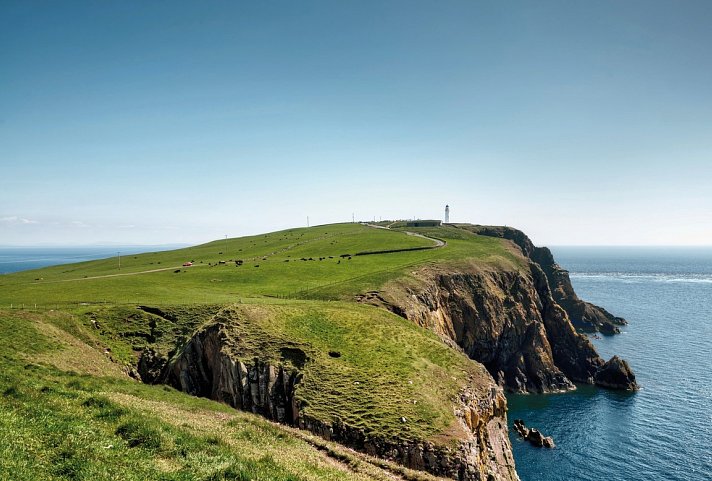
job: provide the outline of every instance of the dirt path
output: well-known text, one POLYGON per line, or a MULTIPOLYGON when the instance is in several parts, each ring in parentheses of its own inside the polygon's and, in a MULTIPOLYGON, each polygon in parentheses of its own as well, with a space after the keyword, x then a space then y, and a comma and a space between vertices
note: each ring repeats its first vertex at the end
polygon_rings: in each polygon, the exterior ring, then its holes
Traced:
MULTIPOLYGON (((45 284, 52 283, 69 282, 116 277, 129 276, 150 273, 172 270, 181 269, 185 266, 175 266, 173 267, 167 267, 142 271, 121 273, 100 275, 96 276, 91 276, 79 278, 39 281, 25 283, 28 284, 45 284)), ((202 266, 193 265, 185 268, 194 268, 202 266)))
MULTIPOLYGON (((445 241, 418 233, 410 231, 400 231, 408 235, 430 240, 434 242, 433 248, 438 248, 446 246, 447 244, 445 241)), ((364 224, 369 227, 381 229, 390 230, 390 226, 394 224, 393 223, 386 226, 382 226, 366 223, 368 224, 364 224)))
POLYGON ((408 235, 409 235, 426 239, 433 241, 435 244, 432 248, 437 248, 446 246, 446 242, 440 239, 434 238, 417 233, 409 231, 403 231, 408 235))

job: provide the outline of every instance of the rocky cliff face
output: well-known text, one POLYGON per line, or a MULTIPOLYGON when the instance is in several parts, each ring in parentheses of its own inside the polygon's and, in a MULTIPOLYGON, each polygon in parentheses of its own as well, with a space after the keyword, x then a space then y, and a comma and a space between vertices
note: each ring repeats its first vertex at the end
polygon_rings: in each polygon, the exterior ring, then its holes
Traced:
POLYGON ((232 353, 239 351, 240 340, 231 337, 230 327, 218 322, 198 331, 168 365, 151 351, 142 355, 141 374, 147 376, 146 381, 167 383, 187 393, 222 401, 236 408, 256 413, 278 422, 296 426, 371 455, 400 463, 408 467, 463 481, 518 481, 507 431, 506 401, 501 389, 492 382, 483 397, 481 385, 463 389, 452 407, 457 421, 445 441, 387 439, 367 434, 355 426, 312 418, 303 411, 298 394, 301 379, 300 368, 310 360, 300 349, 289 348, 281 362, 267 361, 255 357, 250 361, 241 360, 232 353))
POLYGON ((613 334, 621 332, 618 326, 627 324, 625 319, 613 315, 604 309, 579 299, 571 284, 568 272, 560 267, 555 261, 550 250, 545 247, 536 247, 524 233, 516 229, 500 226, 484 226, 463 224, 458 226, 480 235, 503 238, 512 241, 521 251, 523 255, 538 265, 546 275, 553 299, 560 306, 565 310, 571 322, 576 327, 589 332, 599 331, 605 334, 613 334))
POLYGON ((463 390, 454 406, 457 422, 450 435, 456 434, 459 439, 456 443, 449 442, 443 443, 426 440, 405 441, 389 440, 366 435, 360 429, 339 424, 325 423, 305 416, 298 419, 299 427, 371 455, 393 461, 413 469, 423 470, 435 475, 462 481, 490 481, 519 480, 508 436, 506 414, 506 400, 501 390, 493 383, 487 396, 481 398, 468 389, 463 390))
POLYGON ((299 378, 298 367, 284 363, 274 364, 255 358, 251 362, 235 359, 226 352, 225 347, 233 343, 224 325, 216 323, 197 332, 170 363, 165 377, 156 381, 168 383, 187 393, 220 401, 238 409, 252 412, 278 422, 293 424, 298 417, 298 408, 294 403, 294 387, 299 378))
MULTIPOLYGON (((393 282, 381 293, 370 293, 361 297, 360 301, 383 306, 427 329, 434 331, 448 343, 458 346, 471 358, 484 364, 500 385, 513 392, 548 392, 574 389, 574 382, 597 384, 609 388, 636 389, 635 377, 625 362, 607 364, 617 375, 599 375, 605 364, 586 337, 576 332, 565 309, 554 299, 551 279, 533 258, 552 256, 549 251, 526 251, 532 256, 523 258, 528 268, 517 270, 486 268, 475 264, 458 268, 431 266, 415 271, 416 283, 393 282)), ((548 266, 551 271, 555 265, 552 258, 548 266)), ((561 284, 553 283, 554 288, 561 289, 561 284)), ((521 241, 526 248, 532 244, 521 241)))

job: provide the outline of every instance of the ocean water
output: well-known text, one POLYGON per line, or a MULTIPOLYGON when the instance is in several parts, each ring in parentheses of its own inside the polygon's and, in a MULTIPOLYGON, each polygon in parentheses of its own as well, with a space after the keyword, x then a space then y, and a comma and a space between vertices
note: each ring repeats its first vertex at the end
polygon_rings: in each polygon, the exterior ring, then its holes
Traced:
POLYGON ((592 340, 604 359, 617 354, 629 361, 643 390, 633 394, 611 391, 585 386, 572 393, 545 395, 508 395, 510 431, 518 472, 523 481, 548 480, 618 480, 622 481, 679 480, 712 480, 712 248, 561 248, 552 249, 559 264, 570 271, 572 283, 579 296, 627 319, 629 323, 619 335, 592 340), (527 426, 539 428, 544 434, 553 436, 557 446, 554 450, 538 449, 519 439, 510 427, 515 418, 522 418, 527 426))
POLYGON ((113 246, 109 247, 103 246, 59 247, 0 247, 0 274, 5 274, 20 271, 40 268, 55 265, 80 262, 117 256, 117 252, 121 252, 121 255, 135 254, 144 252, 165 250, 184 246, 167 246, 113 246))

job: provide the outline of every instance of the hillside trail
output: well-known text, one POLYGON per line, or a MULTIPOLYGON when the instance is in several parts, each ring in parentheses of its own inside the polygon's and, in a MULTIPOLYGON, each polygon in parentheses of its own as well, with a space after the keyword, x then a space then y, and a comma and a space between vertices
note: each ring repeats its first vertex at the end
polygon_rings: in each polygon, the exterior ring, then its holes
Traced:
MULTIPOLYGON (((430 240, 434 242, 433 248, 438 248, 446 246, 447 244, 446 242, 440 239, 435 238, 427 236, 426 235, 410 231, 401 231, 408 235, 421 238, 430 240)), ((390 224, 387 226, 381 226, 373 224, 366 223, 365 225, 369 227, 381 229, 390 230, 390 226, 394 224, 390 224)))
MULTIPOLYGON (((42 283, 50 283, 69 282, 98 279, 130 276, 179 269, 185 267, 181 265, 177 266, 122 273, 118 273, 84 277, 80 278, 65 279, 45 281, 42 283)), ((410 231, 401 231, 408 235, 430 240, 435 244, 431 248, 440 248, 446 246, 446 242, 442 240, 431 237, 418 233, 410 231)), ((261 256, 255 256, 254 259, 261 257, 265 257, 293 249, 293 248, 307 244, 316 240, 322 240, 318 238, 293 244, 275 252, 261 256)), ((369 227, 390 230, 390 226, 386 227, 372 224, 363 224, 369 227)), ((188 268, 208 267, 204 265, 193 265, 188 268)), ((325 238, 330 236, 321 236, 325 238)))
MULTIPOLYGON (((141 271, 122 273, 109 274, 96 276, 90 276, 78 278, 65 279, 42 281, 42 283, 50 283, 69 282, 87 280, 117 277, 130 276, 149 273, 186 268, 185 266, 179 265, 181 266, 168 267, 141 271)), ((194 265, 188 268, 206 267, 206 266, 194 265)), ((38 283, 40 282, 34 282, 31 284, 38 283)))
MULTIPOLYGON (((86 280, 98 279, 129 276, 173 270, 185 268, 186 266, 180 265, 178 266, 168 267, 131 272, 100 275, 77 278, 55 280, 43 281, 43 283, 49 283, 70 282, 86 280)), ((256 255, 252 257, 252 260, 268 257, 275 254, 282 253, 307 244, 328 238, 333 237, 333 235, 326 235, 315 238, 295 243, 273 252, 266 254, 256 255)), ((201 264, 195 264, 187 268, 192 269, 202 267, 209 267, 201 264)), ((34 284, 34 282, 29 283, 30 284, 34 284)))

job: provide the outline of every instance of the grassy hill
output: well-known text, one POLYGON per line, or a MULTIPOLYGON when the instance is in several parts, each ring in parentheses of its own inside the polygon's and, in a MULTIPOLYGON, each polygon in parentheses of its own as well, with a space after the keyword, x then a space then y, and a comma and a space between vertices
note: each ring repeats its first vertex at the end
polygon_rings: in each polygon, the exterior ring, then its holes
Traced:
POLYGON ((190 248, 124 257, 98 260, 0 276, 0 352, 4 365, 0 380, 0 478, 9 479, 387 479, 395 472, 410 478, 427 477, 362 456, 322 440, 203 399, 193 398, 167 387, 143 385, 125 375, 136 366, 139 354, 148 347, 170 358, 196 330, 216 321, 228 322, 240 344, 235 356, 278 359, 281 346, 298 345, 310 356, 298 394, 310 416, 327 421, 338 420, 377 436, 405 439, 446 439, 457 436, 451 402, 466 383, 487 375, 483 367, 446 347, 433 335, 384 310, 354 302, 355 295, 377 289, 394 278, 408 277, 413 269, 422 265, 473 262, 510 269, 521 269, 520 260, 503 241, 450 227, 407 229, 447 242, 439 248, 432 239, 405 232, 401 226, 386 230, 352 223, 282 231, 258 236, 222 240, 190 248), (160 306, 165 316, 137 309, 137 305, 160 306), (338 359, 327 355, 338 350, 338 359))
POLYGON ((388 280, 406 274, 409 268, 431 262, 442 262, 472 258, 484 263, 507 263, 514 265, 519 261, 500 240, 471 234, 455 228, 409 228, 447 240, 447 247, 372 255, 355 255, 376 251, 433 247, 433 240, 406 234, 402 231, 381 229, 355 224, 338 224, 308 228, 294 229, 263 235, 217 241, 194 247, 165 252, 149 253, 122 257, 120 270, 117 257, 16 273, 0 277, 0 306, 56 306, 81 303, 182 304, 228 303, 240 300, 273 297, 309 299, 339 299, 350 300, 358 293, 379 287, 388 280), (195 263, 190 267, 181 267, 187 260, 195 263), (238 267, 235 261, 243 261, 238 267))
POLYGON ((3 367, 0 373, 0 479, 20 481, 121 479, 126 480, 314 480, 389 480, 396 476, 417 481, 435 478, 359 454, 295 429, 274 424, 254 415, 240 412, 219 403, 187 395, 168 387, 141 384, 124 375, 74 316, 58 312, 38 313, 0 310, 0 357, 3 367))

